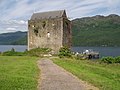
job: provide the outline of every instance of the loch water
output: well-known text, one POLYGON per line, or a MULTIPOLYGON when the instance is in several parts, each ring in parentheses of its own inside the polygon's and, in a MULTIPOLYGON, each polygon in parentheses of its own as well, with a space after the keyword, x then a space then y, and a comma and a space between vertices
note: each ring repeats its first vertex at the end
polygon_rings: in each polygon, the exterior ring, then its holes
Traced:
POLYGON ((111 57, 120 56, 120 47, 72 47, 71 49, 72 51, 81 53, 82 52, 85 50, 90 50, 88 49, 95 51, 95 52, 99 52, 100 56, 100 57, 113 56, 111 57))
MULTIPOLYGON (((72 47, 71 49, 72 51, 81 53, 82 52, 85 50, 91 49, 92 50, 100 53, 100 57, 113 56, 113 57, 116 56, 120 56, 120 47, 72 47)), ((2 52, 10 50, 13 48, 17 51, 22 52, 23 52, 27 49, 27 45, 0 45, 0 52, 2 52)))

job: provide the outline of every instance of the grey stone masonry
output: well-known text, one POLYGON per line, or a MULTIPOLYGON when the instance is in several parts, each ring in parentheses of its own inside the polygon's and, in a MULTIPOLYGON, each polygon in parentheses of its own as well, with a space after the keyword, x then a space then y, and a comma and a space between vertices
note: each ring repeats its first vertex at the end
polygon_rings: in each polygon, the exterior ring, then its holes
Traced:
POLYGON ((38 13, 34 13, 31 18, 32 19, 28 20, 28 31, 29 29, 28 34, 28 50, 35 48, 51 48, 53 52, 54 53, 58 53, 58 52, 60 48, 60 47, 65 46, 69 47, 70 48, 72 44, 71 39, 72 39, 71 24, 70 20, 67 19, 69 18, 67 18, 65 10, 60 10, 58 11, 53 11, 38 13))

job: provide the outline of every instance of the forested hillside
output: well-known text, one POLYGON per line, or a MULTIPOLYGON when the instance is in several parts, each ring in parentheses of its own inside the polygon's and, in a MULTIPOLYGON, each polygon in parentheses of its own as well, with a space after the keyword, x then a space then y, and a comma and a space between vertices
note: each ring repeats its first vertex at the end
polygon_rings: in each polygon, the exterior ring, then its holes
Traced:
POLYGON ((27 33, 28 32, 23 32, 17 31, 19 32, 10 33, 6 33, 0 34, 0 45, 17 45, 15 44, 19 45, 23 45, 27 43, 27 37, 26 39, 27 33))
POLYGON ((113 14, 112 14, 108 16, 102 16, 98 15, 93 17, 89 17, 77 19, 73 20, 72 22, 73 26, 72 24, 73 41, 73 45, 76 46, 120 46, 120 16, 113 14))

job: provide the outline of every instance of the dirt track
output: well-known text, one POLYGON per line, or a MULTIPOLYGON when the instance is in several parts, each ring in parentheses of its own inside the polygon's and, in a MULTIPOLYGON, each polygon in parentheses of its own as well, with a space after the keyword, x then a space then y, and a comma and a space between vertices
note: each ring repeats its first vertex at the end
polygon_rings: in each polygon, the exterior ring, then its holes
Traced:
POLYGON ((97 90, 99 89, 93 86, 89 85, 86 83, 80 80, 76 77, 70 73, 66 71, 52 62, 51 60, 47 59, 41 59, 43 60, 39 60, 38 65, 41 71, 40 79, 39 81, 38 90, 97 90))

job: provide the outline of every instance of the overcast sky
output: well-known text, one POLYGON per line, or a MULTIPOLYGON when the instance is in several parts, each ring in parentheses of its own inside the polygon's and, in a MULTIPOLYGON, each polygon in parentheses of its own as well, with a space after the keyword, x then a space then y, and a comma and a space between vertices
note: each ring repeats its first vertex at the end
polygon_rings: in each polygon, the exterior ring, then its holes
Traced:
POLYGON ((54 10, 61 10, 65 9, 67 12, 68 17, 72 19, 77 18, 85 17, 89 16, 102 15, 116 14, 120 15, 120 0, 0 0, 0 33, 12 32, 19 31, 27 31, 27 22, 30 18, 33 13, 38 12, 42 12, 54 10))

